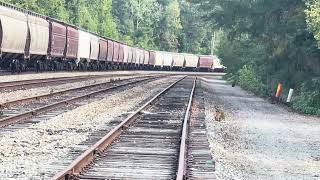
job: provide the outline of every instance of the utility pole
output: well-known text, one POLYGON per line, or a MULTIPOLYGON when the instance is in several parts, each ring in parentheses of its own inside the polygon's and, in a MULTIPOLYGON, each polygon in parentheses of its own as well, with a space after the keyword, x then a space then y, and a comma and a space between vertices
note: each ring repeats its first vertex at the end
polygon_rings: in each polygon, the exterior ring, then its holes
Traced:
POLYGON ((74 10, 76 11, 74 15, 75 17, 74 18, 74 22, 72 23, 74 23, 79 26, 80 26, 80 20, 79 20, 81 15, 80 14, 80 2, 81 1, 77 0, 75 6, 76 9, 74 10))
POLYGON ((216 33, 214 30, 211 41, 211 55, 214 55, 214 49, 215 43, 214 45, 215 41, 216 33))

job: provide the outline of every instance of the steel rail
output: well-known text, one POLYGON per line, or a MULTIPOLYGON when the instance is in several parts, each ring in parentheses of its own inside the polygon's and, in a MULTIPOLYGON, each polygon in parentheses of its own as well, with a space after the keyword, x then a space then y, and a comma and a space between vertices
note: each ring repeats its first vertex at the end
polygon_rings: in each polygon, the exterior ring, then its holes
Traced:
POLYGON ((192 91, 191 91, 189 100, 186 112, 183 123, 183 128, 181 138, 180 148, 178 165, 178 169, 177 173, 176 180, 181 180, 185 179, 186 171, 186 167, 187 149, 187 142, 189 126, 189 122, 191 111, 192 102, 193 102, 194 93, 196 85, 196 80, 198 79, 195 79, 193 85, 192 91))
POLYGON ((50 110, 56 109, 59 107, 66 106, 71 103, 79 101, 86 98, 89 98, 96 95, 112 90, 122 87, 134 84, 153 79, 158 78, 156 77, 150 77, 152 78, 147 78, 140 80, 135 81, 113 86, 103 89, 96 91, 72 98, 55 103, 44 106, 30 111, 25 112, 20 114, 5 118, 0 120, 0 128, 16 123, 20 122, 28 118, 41 114, 50 110))
POLYGON ((95 144, 73 161, 67 168, 55 175, 52 179, 55 180, 66 180, 80 173, 82 170, 84 168, 92 162, 96 154, 97 154, 104 151, 115 139, 119 137, 124 130, 128 128, 131 123, 135 121, 140 114, 145 110, 149 108, 158 98, 170 89, 176 84, 185 78, 186 76, 174 82, 167 87, 156 95, 153 98, 143 105, 137 110, 130 115, 101 139, 95 144))
MULTIPOLYGON (((109 75, 93 75, 85 76, 67 77, 51 78, 39 79, 35 79, 18 81, 4 82, 0 82, 0 89, 12 89, 21 87, 26 86, 31 86, 37 84, 42 84, 59 82, 63 82, 68 81, 68 82, 73 81, 78 81, 86 79, 97 79, 107 77, 113 77, 116 75, 107 74, 109 75)), ((134 74, 122 75, 120 74, 115 76, 120 77, 127 76, 131 76, 134 74)))
POLYGON ((67 80, 80 79, 90 78, 94 78, 94 76, 77 76, 75 77, 65 77, 53 78, 35 79, 24 80, 18 81, 0 82, 0 87, 1 89, 8 88, 16 87, 20 86, 31 85, 39 83, 46 83, 62 81, 67 80))
MULTIPOLYGON (((23 103, 29 102, 34 100, 38 100, 51 97, 54 96, 68 93, 73 91, 82 90, 89 88, 93 88, 99 86, 106 85, 112 83, 111 81, 107 82, 106 82, 89 85, 84 86, 80 87, 72 88, 64 90, 51 93, 49 93, 37 96, 29 97, 27 98, 10 101, 0 104, 0 109, 3 108, 7 108, 11 106, 23 103)), ((130 78, 117 81, 118 82, 129 80, 136 78, 138 78, 140 77, 133 77, 135 78, 130 78)), ((153 76, 142 76, 141 78, 144 77, 148 78, 149 77, 155 77, 153 76)), ((121 76, 116 76, 119 77, 121 76)), ((1 118, 0 120, 1 122, 1 118)))

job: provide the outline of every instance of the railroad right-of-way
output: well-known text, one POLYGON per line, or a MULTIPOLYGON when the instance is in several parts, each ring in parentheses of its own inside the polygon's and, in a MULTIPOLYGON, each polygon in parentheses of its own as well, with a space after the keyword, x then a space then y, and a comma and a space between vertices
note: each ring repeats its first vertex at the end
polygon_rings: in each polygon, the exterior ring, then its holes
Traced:
MULTIPOLYGON (((134 84, 129 84, 94 96, 70 103, 64 107, 53 110, 49 112, 37 115, 19 123, 0 129, 1 136, 0 141, 2 145, 0 148, 0 171, 1 177, 6 178, 24 179, 31 177, 35 179, 49 179, 51 172, 56 172, 63 167, 63 163, 72 161, 71 151, 76 150, 81 151, 80 143, 90 137, 92 133, 97 133, 104 130, 105 126, 112 126, 109 122, 121 116, 126 116, 135 106, 161 90, 161 89, 182 76, 178 77, 166 77, 155 79, 151 79, 134 84), (58 163, 58 159, 66 160, 61 164, 58 163)), ((126 84, 125 79, 123 82, 119 81, 110 83, 110 87, 120 84, 126 84)))
MULTIPOLYGON (((1 154, 0 171, 2 177, 19 179, 30 178, 39 179, 106 178, 120 178, 141 179, 139 178, 182 179, 189 178, 214 179, 215 164, 212 160, 205 130, 204 107, 198 104, 199 97, 194 96, 201 91, 195 76, 169 76, 164 74, 160 76, 155 75, 127 78, 123 80, 67 90, 66 95, 48 95, 48 97, 37 97, 29 101, 22 100, 20 109, 22 114, 27 113, 26 117, 22 117, 18 114, 6 117, 0 120, 3 125, 0 132, 2 137, 0 141, 3 145, 0 149, 1 154), (25 158, 20 158, 23 153, 25 158), (87 98, 86 92, 90 94, 87 98), (199 112, 203 113, 198 116, 199 112)), ((14 106, 19 107, 19 102, 11 102, 7 110, 3 110, 4 115, 8 115, 14 106)))
POLYGON ((198 126, 200 124, 204 125, 204 118, 199 119, 194 119, 193 105, 196 83, 195 78, 184 78, 175 82, 162 91, 123 121, 120 121, 118 125, 79 157, 64 170, 57 174, 53 179, 180 179, 190 179, 194 178, 209 179, 215 179, 214 170, 214 164, 211 159, 209 147, 206 136, 199 136, 198 140, 205 143, 200 146, 196 141, 187 142, 190 134, 197 133, 201 135, 204 129, 198 126), (193 151, 188 152, 189 146, 193 146, 193 151), (192 117, 192 122, 190 125, 190 114, 192 117))
MULTIPOLYGON (((91 77, 100 74, 79 74, 80 82, 66 82, 64 78, 73 80, 74 76, 57 76, 59 82, 48 82, 7 90, 0 91, 0 97, 6 97, 7 93, 16 93, 16 97, 10 97, 1 101, 0 132, 0 179, 150 179, 312 179, 318 179, 320 170, 320 122, 318 117, 299 115, 280 105, 270 103, 224 81, 222 75, 202 73, 171 73, 158 71, 123 75, 117 74, 90 79, 91 77), (87 76, 90 78, 81 80, 82 76, 87 76)), ((17 85, 31 82, 35 79, 28 75, 22 75, 17 85)))
POLYGON ((112 82, 107 82, 101 83, 69 89, 53 93, 49 93, 44 95, 27 98, 21 99, 14 101, 8 102, 1 104, 2 110, 2 116, 0 119, 0 127, 8 126, 8 125, 22 121, 28 118, 36 116, 40 114, 46 113, 52 110, 67 106, 75 102, 90 98, 109 91, 122 87, 143 82, 143 81, 152 80, 157 76, 152 76, 150 77, 133 78, 120 81, 116 83, 112 82))

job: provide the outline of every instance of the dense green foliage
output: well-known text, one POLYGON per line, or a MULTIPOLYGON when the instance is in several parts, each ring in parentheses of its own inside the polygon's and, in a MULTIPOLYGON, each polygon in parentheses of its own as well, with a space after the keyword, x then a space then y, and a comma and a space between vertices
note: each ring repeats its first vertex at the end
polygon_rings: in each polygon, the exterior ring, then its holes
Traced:
POLYGON ((302 84, 301 88, 301 92, 300 96, 297 97, 293 105, 294 108, 302 112, 304 112, 310 114, 316 114, 320 115, 320 100, 319 102, 320 96, 320 80, 319 78, 315 78, 302 84))
POLYGON ((212 32, 215 30, 210 27, 210 22, 206 21, 207 20, 200 18, 206 14, 206 12, 199 10, 199 5, 190 3, 186 0, 180 0, 181 14, 181 23, 183 27, 179 36, 179 50, 182 52, 196 53, 203 54, 209 54, 211 46, 210 42, 213 35, 212 32))
POLYGON ((320 1, 318 0, 308 0, 306 3, 307 7, 305 11, 306 15, 306 18, 307 24, 311 32, 313 32, 315 37, 320 45, 320 1))
POLYGON ((122 0, 7 0, 12 3, 25 8, 63 20, 94 32, 120 40, 128 44, 150 49, 184 52, 204 54, 209 54, 212 50, 217 54, 228 69, 228 77, 237 80, 242 87, 259 95, 268 97, 274 94, 277 84, 282 83, 284 87, 283 99, 291 88, 295 88, 293 107, 300 112, 311 114, 319 114, 320 104, 319 80, 320 70, 320 0, 227 0, 122 0))
POLYGON ((20 7, 28 9, 38 13, 42 14, 73 24, 93 32, 101 34, 101 35, 116 38, 118 37, 117 29, 116 28, 116 24, 113 20, 111 11, 112 7, 112 0, 8 0, 4 2, 8 2, 20 7))
POLYGON ((198 3, 201 9, 205 10, 209 16, 202 18, 211 20, 212 28, 222 28, 224 33, 219 37, 220 43, 216 48, 216 52, 228 68, 229 76, 237 80, 242 87, 264 96, 270 96, 274 94, 278 83, 282 83, 284 87, 283 99, 287 94, 290 87, 296 89, 293 107, 301 112, 312 114, 319 114, 320 104, 319 79, 320 73, 320 51, 317 46, 317 40, 320 41, 320 0, 314 0, 307 1, 299 0, 278 0, 274 1, 260 0, 244 0, 240 1, 234 0, 227 1, 223 0, 205 0, 198 3))
POLYGON ((4 0, 4 2, 8 2, 20 7, 64 21, 78 26, 87 30, 125 42, 130 45, 134 45, 142 48, 180 52, 201 53, 209 53, 210 43, 212 35, 212 31, 206 22, 201 20, 201 15, 196 5, 186 0, 4 0))
POLYGON ((121 36, 124 41, 131 45, 137 45, 141 47, 148 47, 152 48, 156 46, 154 41, 155 37, 155 30, 150 27, 155 27, 160 20, 161 11, 159 3, 155 0, 113 0, 113 13, 115 18, 118 25, 118 29, 121 36))
POLYGON ((113 13, 117 23, 120 35, 121 35, 122 39, 132 45, 133 44, 148 49, 152 49, 174 51, 180 51, 180 43, 179 41, 184 29, 182 25, 183 21, 182 22, 181 6, 185 7, 183 6, 187 3, 181 3, 177 0, 113 0, 113 13))

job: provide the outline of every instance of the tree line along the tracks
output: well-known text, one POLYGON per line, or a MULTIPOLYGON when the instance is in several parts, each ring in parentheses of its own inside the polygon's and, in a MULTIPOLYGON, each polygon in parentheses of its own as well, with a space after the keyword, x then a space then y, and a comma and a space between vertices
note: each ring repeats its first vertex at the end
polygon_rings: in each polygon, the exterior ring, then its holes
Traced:
POLYGON ((291 106, 297 111, 308 114, 320 114, 320 0, 254 0, 232 0, 228 1, 222 0, 203 0, 199 1, 193 0, 5 0, 9 3, 74 24, 87 30, 125 42, 130 45, 135 45, 142 48, 159 50, 185 52, 200 54, 208 54, 213 52, 219 56, 224 65, 228 67, 226 78, 236 81, 244 88, 262 96, 269 97, 275 94, 277 84, 283 84, 283 99, 291 87, 295 90, 291 106))
POLYGON ((210 48, 207 44, 210 40, 213 29, 208 28, 207 24, 203 24, 198 20, 201 18, 197 8, 187 0, 1 0, 3 1, 42 14, 58 19, 99 34, 108 37, 125 42, 130 46, 134 45, 146 49, 195 53, 206 54, 210 53, 210 48))
POLYGON ((244 0, 240 1, 234 0, 229 1, 221 0, 205 0, 199 3, 200 8, 207 12, 203 18, 212 24, 213 29, 220 29, 215 48, 216 52, 222 60, 224 65, 228 67, 228 73, 227 78, 237 81, 243 88, 251 91, 259 95, 267 97, 273 96, 279 83, 283 84, 283 99, 285 99, 291 87, 295 90, 294 96, 291 106, 296 110, 303 113, 320 115, 320 26, 319 22, 320 14, 320 0, 276 0, 272 1, 266 0, 244 0))

